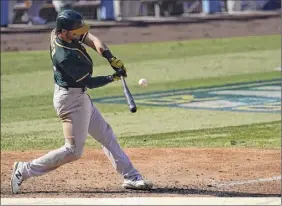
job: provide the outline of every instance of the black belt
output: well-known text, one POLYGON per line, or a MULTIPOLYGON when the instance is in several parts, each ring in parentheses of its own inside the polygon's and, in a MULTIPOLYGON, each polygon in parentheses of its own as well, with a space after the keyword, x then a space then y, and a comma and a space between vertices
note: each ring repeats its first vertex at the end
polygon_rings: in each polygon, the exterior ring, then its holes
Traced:
POLYGON ((81 88, 71 87, 63 87, 67 90, 76 89, 81 89, 83 93, 84 92, 88 89, 84 87, 85 88, 81 88))
POLYGON ((64 87, 57 85, 59 88, 60 89, 62 89, 68 91, 72 89, 81 89, 82 92, 84 92, 88 89, 86 87, 82 88, 68 87, 64 87))

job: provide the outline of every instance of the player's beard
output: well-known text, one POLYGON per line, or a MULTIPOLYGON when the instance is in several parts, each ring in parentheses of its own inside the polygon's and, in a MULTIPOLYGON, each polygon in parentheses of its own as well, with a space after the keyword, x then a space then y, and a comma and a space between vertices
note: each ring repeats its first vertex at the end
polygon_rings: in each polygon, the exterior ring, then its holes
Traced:
POLYGON ((77 36, 73 35, 69 32, 67 32, 67 35, 66 35, 68 39, 69 39, 74 43, 78 42, 80 37, 81 36, 77 36))

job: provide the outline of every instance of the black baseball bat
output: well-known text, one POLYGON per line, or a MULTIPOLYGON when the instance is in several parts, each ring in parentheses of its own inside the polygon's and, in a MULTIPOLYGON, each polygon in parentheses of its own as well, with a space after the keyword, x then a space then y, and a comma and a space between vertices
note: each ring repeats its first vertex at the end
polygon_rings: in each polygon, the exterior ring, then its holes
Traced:
POLYGON ((133 113, 135 113, 137 110, 137 108, 133 98, 129 89, 125 80, 123 76, 121 76, 122 83, 124 91, 124 94, 128 104, 129 108, 129 110, 133 113))

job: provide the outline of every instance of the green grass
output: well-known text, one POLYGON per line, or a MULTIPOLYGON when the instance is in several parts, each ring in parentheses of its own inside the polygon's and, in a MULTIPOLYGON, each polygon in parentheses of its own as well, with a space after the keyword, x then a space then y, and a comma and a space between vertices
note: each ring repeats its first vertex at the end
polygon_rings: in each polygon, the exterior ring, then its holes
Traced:
POLYGON ((164 133, 145 135, 135 136, 120 138, 121 145, 128 147, 238 147, 261 148, 275 148, 277 149, 281 147, 280 133, 280 129, 281 121, 276 122, 264 123, 245 125, 240 126, 222 127, 210 129, 204 129, 188 131, 181 131, 169 133, 164 133))
MULTIPOLYGON (((152 148, 165 147, 171 148, 178 147, 229 147, 265 148, 263 149, 271 148, 278 149, 281 147, 280 130, 281 121, 275 121, 275 122, 252 124, 247 125, 223 127, 208 129, 204 129, 183 131, 164 133, 149 134, 145 135, 131 136, 122 136, 118 138, 118 140, 122 147, 128 148, 148 147, 152 148)), ((20 138, 16 135, 11 134, 6 136, 5 134, 2 138, 2 151, 18 150, 22 151, 36 149, 47 149, 58 148, 62 146, 64 142, 62 137, 58 138, 56 132, 52 132, 53 138, 37 138, 41 135, 45 136, 47 132, 34 132, 23 134, 20 138)), ((100 144, 95 141, 90 137, 87 137, 86 147, 91 148, 99 148, 100 144)))
MULTIPOLYGON (((163 60, 164 62, 170 59, 182 59, 183 56, 188 57, 193 57, 198 56, 227 54, 254 51, 276 50, 280 48, 280 35, 272 35, 270 36, 262 36, 254 37, 218 39, 197 40, 191 41, 162 42, 152 43, 142 43, 110 46, 111 50, 127 64, 132 63, 141 63, 148 60, 163 60)), ((53 68, 51 65, 49 51, 13 52, 1 53, 2 75, 28 73, 43 71, 48 71, 53 68), (14 64, 11 65, 11 60, 14 64)), ((107 64, 106 60, 97 57, 97 55, 94 51, 90 51, 90 54, 95 57, 95 65, 98 66, 107 64)))
MULTIPOLYGON (((1 110, 2 114, 1 123, 19 121, 52 118, 56 117, 52 102, 53 94, 48 92, 47 94, 35 95, 29 95, 22 97, 18 97, 16 96, 12 98, 2 99, 1 104, 1 110)), ((268 72, 245 75, 237 75, 229 76, 224 78, 218 77, 209 78, 205 79, 193 79, 188 81, 186 80, 177 81, 166 84, 159 83, 154 85, 150 85, 146 90, 146 92, 161 91, 189 88, 205 87, 213 85, 213 86, 217 86, 229 84, 236 82, 237 83, 252 81, 269 80, 277 78, 279 72, 273 71, 268 72)), ((96 98, 108 96, 119 96, 123 95, 121 87, 109 88, 105 88, 92 91, 88 92, 92 98, 96 98)), ((97 103, 96 106, 104 113, 110 113, 115 111, 119 111, 127 112, 128 108, 124 105, 102 104, 97 103)), ((140 94, 144 92, 144 89, 136 85, 129 87, 133 94, 140 94)))
MULTIPOLYGON (((169 58, 165 60, 161 59, 155 59, 152 55, 152 59, 145 59, 141 62, 137 63, 127 63, 129 72, 127 82, 132 89, 132 92, 137 92, 138 82, 139 78, 146 78, 149 83, 148 89, 153 90, 159 89, 161 87, 166 88, 168 84, 175 84, 171 86, 173 89, 177 83, 177 87, 186 87, 189 81, 197 80, 195 81, 208 80, 214 78, 220 79, 222 81, 233 76, 242 75, 240 76, 246 75, 251 76, 256 75, 261 75, 269 72, 273 72, 273 69, 280 65, 280 49, 276 49, 274 50, 244 52, 240 53, 222 54, 198 56, 186 56, 184 52, 183 57, 173 58, 169 58)), ((32 95, 51 95, 53 91, 53 78, 52 67, 50 65, 49 70, 32 72, 28 71, 19 75, 18 73, 6 75, 2 75, 2 99, 27 96, 32 95)), ((115 82, 104 88, 95 89, 91 94, 100 96, 109 94, 104 93, 105 89, 121 92, 121 85, 119 82, 115 82)), ((94 71, 95 75, 107 75, 113 73, 113 70, 107 65, 96 66, 94 71)), ((42 65, 48 65, 48 62, 42 62, 42 65)), ((139 91, 144 92, 144 88, 142 91, 139 87, 139 91)), ((276 75, 280 73, 277 71, 276 75)), ((23 72, 25 69, 23 66, 23 72)))
MULTIPOLYGON (((122 59, 128 68, 128 75, 127 82, 133 94, 140 94, 146 92, 162 91, 189 88, 217 86, 234 83, 276 79, 280 77, 280 72, 272 70, 280 64, 280 35, 267 36, 221 39, 150 43, 119 45, 110 46, 113 53, 122 59), (146 78, 149 82, 149 86, 145 88, 138 87, 137 83, 140 78, 146 78)), ((8 150, 18 150, 19 145, 36 149, 54 148, 62 143, 61 124, 58 120, 53 107, 53 72, 48 50, 44 51, 18 52, 7 52, 1 54, 1 138, 2 142, 1 149, 8 150)), ((200 144, 193 145, 190 134, 207 129, 213 130, 219 127, 238 126, 242 124, 269 122, 280 120, 280 114, 238 113, 228 113, 224 112, 183 110, 178 108, 161 108, 145 106, 139 106, 138 111, 134 116, 128 112, 127 105, 98 103, 96 105, 113 127, 123 145, 129 147, 136 147, 134 143, 128 140, 153 134, 154 140, 146 142, 140 146, 152 146, 167 147, 172 143, 165 137, 163 142, 156 133, 160 133, 178 137, 184 142, 186 138, 188 142, 185 146, 201 146, 201 140, 196 141, 200 144), (232 114, 233 118, 226 120, 226 114, 232 114), (186 135, 181 136, 183 130, 186 135), (165 123, 160 123, 165 119, 165 123)), ((124 95, 120 82, 115 82, 104 87, 87 91, 94 98, 124 95)), ((107 75, 113 73, 107 62, 93 51, 89 51, 94 61, 94 75, 107 75)), ((221 140, 215 145, 224 147, 228 144, 221 140)), ((256 144, 245 144, 246 147, 260 146, 256 144)), ((254 135, 261 136, 254 130, 254 135)), ((212 146, 213 142, 207 141, 212 146)))

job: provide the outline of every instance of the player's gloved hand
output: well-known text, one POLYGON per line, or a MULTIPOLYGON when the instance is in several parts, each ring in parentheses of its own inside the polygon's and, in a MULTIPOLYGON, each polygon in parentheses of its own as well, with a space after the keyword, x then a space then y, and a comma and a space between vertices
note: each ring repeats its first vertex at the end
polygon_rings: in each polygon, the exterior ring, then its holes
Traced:
POLYGON ((115 81, 119 81, 121 78, 121 76, 126 77, 127 77, 127 74, 123 71, 125 70, 119 69, 118 68, 117 72, 116 72, 112 75, 112 79, 115 81))
POLYGON ((114 56, 113 55, 110 50, 106 50, 102 52, 102 56, 107 59, 113 69, 117 72, 122 76, 125 76, 126 78, 127 74, 126 73, 127 71, 122 61, 118 59, 114 56))
POLYGON ((119 81, 121 79, 120 76, 119 76, 115 73, 112 75, 111 76, 114 82, 115 81, 119 81))
POLYGON ((120 72, 120 70, 122 70, 124 74, 124 75, 121 76, 126 76, 126 73, 127 71, 122 61, 116 58, 117 57, 111 57, 113 58, 108 59, 109 62, 112 67, 116 72, 120 72))

